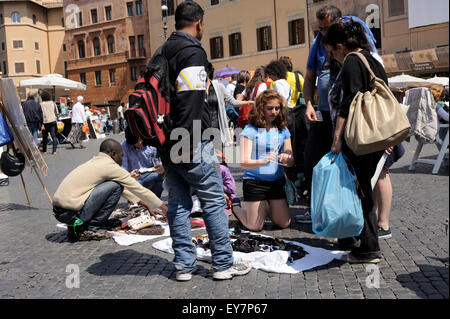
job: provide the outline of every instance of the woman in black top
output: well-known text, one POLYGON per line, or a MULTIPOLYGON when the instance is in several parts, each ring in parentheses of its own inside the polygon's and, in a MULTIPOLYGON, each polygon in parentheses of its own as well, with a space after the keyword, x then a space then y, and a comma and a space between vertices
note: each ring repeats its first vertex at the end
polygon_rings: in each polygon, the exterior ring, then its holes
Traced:
POLYGON ((380 151, 361 156, 356 156, 347 145, 343 135, 351 103, 357 92, 365 92, 370 90, 370 73, 357 55, 347 55, 352 52, 358 52, 364 55, 368 61, 371 68, 375 75, 387 83, 387 75, 382 65, 371 55, 363 27, 359 23, 351 21, 345 24, 334 24, 330 26, 324 39, 325 46, 335 59, 342 64, 342 69, 339 75, 341 83, 341 99, 336 114, 334 138, 331 151, 335 153, 343 152, 352 164, 362 192, 361 200, 364 218, 364 226, 359 238, 359 243, 353 246, 350 253, 342 258, 349 262, 365 262, 376 263, 380 261, 381 254, 378 240, 377 225, 377 218, 372 195, 371 179, 375 172, 376 167, 384 152, 380 151))

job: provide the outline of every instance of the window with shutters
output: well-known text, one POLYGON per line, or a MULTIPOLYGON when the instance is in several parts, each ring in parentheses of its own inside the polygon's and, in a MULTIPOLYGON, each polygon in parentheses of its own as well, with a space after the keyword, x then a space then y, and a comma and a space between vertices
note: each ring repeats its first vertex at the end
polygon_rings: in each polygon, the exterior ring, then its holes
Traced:
POLYGON ((164 17, 174 15, 175 11, 175 7, 174 0, 162 0, 162 4, 167 6, 168 10, 162 10, 162 17, 164 17))
POLYGON ((211 59, 216 59, 223 58, 223 37, 215 37, 210 39, 210 51, 211 59))
POLYGON ((96 84, 97 86, 101 86, 102 82, 101 73, 101 71, 95 71, 95 76, 96 84))
POLYGON ((97 9, 92 9, 91 12, 91 21, 93 24, 98 22, 98 20, 97 9))
POLYGON ((79 58, 85 58, 85 45, 83 40, 79 40, 77 44, 78 46, 78 50, 79 58))
POLYGON ((109 54, 113 54, 115 51, 115 45, 114 36, 112 35, 108 35, 107 40, 108 48, 108 52, 109 54))
POLYGON ((301 19, 297 19, 289 22, 289 44, 292 45, 304 44, 305 42, 305 35, 304 20, 302 17, 301 19))
POLYGON ((15 68, 15 73, 24 73, 25 71, 25 66, 24 62, 16 62, 15 64, 14 62, 15 68))
POLYGON ((134 15, 133 8, 133 2, 128 2, 126 3, 127 7, 127 13, 129 17, 133 16, 134 15))
POLYGON ((389 17, 399 16, 405 14, 405 9, 404 0, 389 0, 388 3, 388 7, 389 17))
POLYGON ((257 33, 258 51, 272 50, 272 39, 271 28, 270 26, 266 26, 257 29, 257 33))
POLYGON ((140 0, 138 1, 136 1, 136 14, 137 16, 141 16, 143 13, 142 5, 142 1, 140 0))
POLYGON ((241 33, 239 32, 235 32, 237 33, 230 34, 229 37, 229 42, 230 56, 242 55, 242 44, 241 33))
POLYGON ((80 73, 80 82, 84 84, 86 84, 86 73, 80 73))
POLYGON ((105 17, 106 21, 108 21, 112 20, 112 7, 110 6, 106 6, 105 9, 105 17))
POLYGON ((95 39, 94 37, 93 44, 94 54, 95 56, 99 56, 101 54, 100 45, 100 41, 98 37, 96 37, 95 39))
POLYGON ((36 72, 37 74, 41 74, 41 68, 40 61, 38 60, 36 60, 36 72))
POLYGON ((13 49, 23 49, 23 40, 13 40, 13 49))
POLYGON ((110 85, 114 85, 116 82, 116 76, 115 78, 116 73, 115 69, 110 69, 109 71, 110 85))

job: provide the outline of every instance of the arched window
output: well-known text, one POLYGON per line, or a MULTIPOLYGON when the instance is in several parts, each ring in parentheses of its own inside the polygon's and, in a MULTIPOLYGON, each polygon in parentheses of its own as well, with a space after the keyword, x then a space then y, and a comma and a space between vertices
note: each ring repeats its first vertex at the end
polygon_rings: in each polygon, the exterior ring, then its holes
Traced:
POLYGON ((98 37, 97 37, 93 39, 93 43, 94 53, 95 56, 99 56, 101 54, 100 49, 100 41, 98 37))
POLYGON ((108 53, 110 54, 114 53, 115 50, 114 37, 113 35, 109 35, 107 38, 108 49, 108 53))
POLYGON ((19 12, 13 12, 11 16, 12 18, 12 22, 15 23, 20 23, 21 21, 21 16, 19 12))
POLYGON ((85 47, 84 42, 83 40, 79 40, 78 43, 78 48, 79 58, 84 58, 85 56, 85 47))
POLYGON ((33 24, 36 25, 37 19, 36 15, 34 14, 33 13, 32 18, 33 24))

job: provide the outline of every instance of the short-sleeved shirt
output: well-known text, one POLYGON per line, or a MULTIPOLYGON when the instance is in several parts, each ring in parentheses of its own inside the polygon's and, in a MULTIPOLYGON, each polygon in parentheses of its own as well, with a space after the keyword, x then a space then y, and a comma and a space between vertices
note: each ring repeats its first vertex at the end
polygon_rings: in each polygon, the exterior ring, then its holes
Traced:
MULTIPOLYGON (((254 160, 263 159, 269 152, 276 152, 276 154, 281 154, 283 150, 285 140, 290 138, 290 131, 286 128, 280 130, 273 128, 268 131, 264 128, 258 128, 250 124, 248 124, 240 134, 252 141, 252 146, 251 159, 254 160)), ((250 169, 244 170, 244 179, 251 179, 263 181, 274 181, 284 177, 284 172, 283 167, 276 159, 276 161, 255 169, 250 169)))

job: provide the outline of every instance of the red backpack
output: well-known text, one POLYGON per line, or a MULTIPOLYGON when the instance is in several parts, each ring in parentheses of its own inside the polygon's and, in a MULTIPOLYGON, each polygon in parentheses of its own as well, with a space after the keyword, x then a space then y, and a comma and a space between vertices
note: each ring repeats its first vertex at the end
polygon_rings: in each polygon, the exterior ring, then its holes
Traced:
POLYGON ((170 137, 170 133, 173 127, 170 115, 170 101, 175 91, 174 85, 170 83, 168 61, 173 57, 182 49, 191 46, 199 46, 189 41, 183 41, 166 56, 163 52, 163 46, 158 49, 152 57, 147 66, 145 73, 136 83, 134 92, 129 95, 129 109, 123 114, 133 135, 141 138, 149 145, 159 148, 163 147, 170 137))
MULTIPOLYGON (((249 124, 248 116, 250 112, 253 107, 253 105, 246 105, 248 106, 243 106, 239 107, 238 126, 243 129, 244 129, 247 124, 249 124)), ((253 91, 253 93, 248 100, 253 102, 256 98, 257 93, 259 86, 264 82, 259 82, 256 86, 253 91)))

